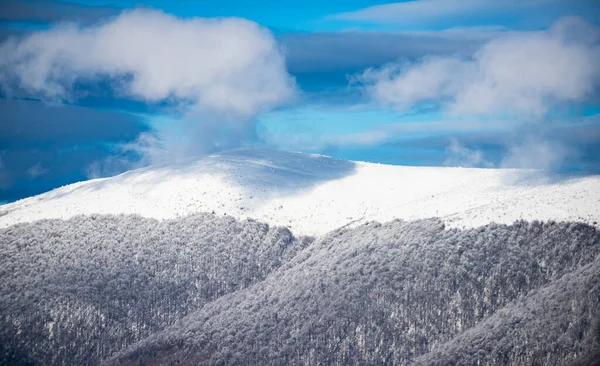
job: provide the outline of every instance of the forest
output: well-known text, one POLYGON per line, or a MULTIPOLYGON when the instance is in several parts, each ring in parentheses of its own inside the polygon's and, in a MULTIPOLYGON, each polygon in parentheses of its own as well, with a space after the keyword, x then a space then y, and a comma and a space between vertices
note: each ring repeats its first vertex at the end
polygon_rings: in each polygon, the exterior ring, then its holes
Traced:
POLYGON ((296 237, 287 228, 273 227, 250 219, 243 221, 208 213, 161 221, 130 215, 97 215, 19 224, 0 230, 0 365, 169 365, 174 364, 349 365, 512 365, 533 364, 556 365, 594 365, 600 357, 600 233, 594 227, 579 223, 535 222, 518 221, 511 225, 491 224, 474 229, 447 229, 439 218, 415 221, 369 222, 358 227, 335 230, 320 238, 296 237))

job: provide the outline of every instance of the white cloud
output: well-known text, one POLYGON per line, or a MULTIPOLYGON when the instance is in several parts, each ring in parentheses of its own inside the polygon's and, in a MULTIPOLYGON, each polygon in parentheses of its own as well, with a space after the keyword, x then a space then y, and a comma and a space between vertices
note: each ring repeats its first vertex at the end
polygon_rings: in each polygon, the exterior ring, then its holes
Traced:
POLYGON ((480 48, 471 59, 452 57, 430 57, 411 64, 392 64, 379 69, 366 70, 359 78, 366 86, 373 99, 381 104, 401 109, 406 109, 421 103, 437 103, 454 115, 485 115, 492 116, 500 114, 531 118, 541 118, 555 105, 584 102, 590 97, 600 83, 600 30, 578 18, 562 18, 547 31, 514 34, 491 41, 480 48))
MULTIPOLYGON (((8 40, 0 46, 0 85, 8 95, 32 97, 53 101, 73 101, 82 96, 78 85, 88 85, 92 91, 98 81, 108 84, 116 96, 151 103, 165 103, 176 106, 172 126, 163 126, 151 139, 143 134, 136 142, 119 147, 120 152, 135 152, 142 156, 142 163, 156 163, 209 151, 216 146, 232 146, 252 134, 254 116, 263 111, 289 101, 296 93, 295 81, 287 72, 283 53, 271 33, 254 22, 238 18, 203 19, 199 18, 181 19, 159 11, 147 10, 135 10, 124 12, 112 19, 101 24, 83 27, 75 24, 65 24, 52 29, 34 32, 27 36, 8 40)), ((93 176, 98 171, 116 171, 139 165, 116 157, 90 167, 93 176), (97 169, 98 164, 117 168, 97 169)))
POLYGON ((173 101, 194 103, 202 107, 224 112, 252 115, 263 108, 277 104, 292 96, 295 82, 286 72, 283 56, 269 31, 250 21, 236 18, 210 19, 181 19, 158 11, 136 10, 125 12, 106 23, 89 27, 79 27, 72 24, 34 33, 22 39, 7 41, 0 49, 0 81, 6 88, 16 83, 22 92, 48 99, 67 99, 77 97, 74 83, 108 77, 118 93, 147 102, 173 101))
POLYGON ((402 63, 389 64, 381 69, 367 69, 358 80, 366 83, 371 96, 379 103, 401 109, 407 109, 417 102, 429 101, 452 97, 458 94, 469 82, 475 71, 472 64, 455 57, 425 57, 418 64, 402 63))

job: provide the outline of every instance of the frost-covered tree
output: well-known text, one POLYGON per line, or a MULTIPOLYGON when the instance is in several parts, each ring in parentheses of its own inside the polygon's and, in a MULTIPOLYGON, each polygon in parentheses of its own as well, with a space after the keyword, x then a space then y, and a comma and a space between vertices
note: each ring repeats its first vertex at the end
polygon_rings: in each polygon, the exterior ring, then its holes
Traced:
POLYGON ((595 228, 579 223, 517 222, 512 225, 493 224, 470 230, 447 229, 439 219, 410 222, 370 223, 354 229, 337 230, 317 240, 294 237, 290 231, 249 220, 240 222, 228 217, 199 215, 160 222, 135 216, 81 216, 67 221, 52 220, 16 225, 0 231, 0 364, 17 364, 196 364, 333 365, 410 364, 507 365, 538 364, 551 365, 588 364, 597 360, 600 345, 600 234, 595 228))
POLYGON ((196 215, 177 220, 160 221, 134 216, 81 216, 68 220, 46 220, 28 224, 19 224, 0 231, 0 364, 24 364, 30 361, 39 364, 96 364, 116 351, 173 323, 180 318, 225 294, 245 288, 259 281, 310 242, 310 238, 296 239, 286 228, 274 228, 251 220, 239 222, 231 218, 208 215, 196 215))
POLYGON ((599 279, 600 234, 593 228, 582 224, 526 222, 518 222, 511 226, 491 225, 471 230, 448 230, 437 220, 366 225, 353 230, 334 232, 312 244, 256 285, 220 298, 160 333, 140 342, 111 360, 108 364, 135 364, 142 362, 165 364, 180 362, 192 364, 326 364, 337 365, 414 364, 530 364, 565 365, 599 348, 598 320, 600 316, 599 279))

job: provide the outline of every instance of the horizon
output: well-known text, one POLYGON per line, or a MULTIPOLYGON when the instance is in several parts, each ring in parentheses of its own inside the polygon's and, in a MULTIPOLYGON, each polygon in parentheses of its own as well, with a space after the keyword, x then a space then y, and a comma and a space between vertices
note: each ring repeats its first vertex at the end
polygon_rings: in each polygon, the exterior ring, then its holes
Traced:
POLYGON ((586 175, 600 173, 600 63, 600 4, 583 0, 504 1, 420 0, 393 3, 381 1, 307 1, 283 4, 269 0, 248 3, 240 0, 213 2, 121 1, 118 7, 107 1, 6 0, 0 4, 0 176, 0 204, 32 196, 76 181, 116 175, 128 170, 246 146, 325 155, 340 159, 406 166, 455 166, 489 168, 529 168, 586 175))

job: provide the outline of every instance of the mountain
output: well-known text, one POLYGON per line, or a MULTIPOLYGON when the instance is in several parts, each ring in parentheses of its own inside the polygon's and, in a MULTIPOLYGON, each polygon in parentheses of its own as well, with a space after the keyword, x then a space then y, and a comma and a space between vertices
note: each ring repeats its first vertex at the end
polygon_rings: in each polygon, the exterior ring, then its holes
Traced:
POLYGON ((459 365, 596 365, 600 360, 600 234, 598 226, 599 177, 543 179, 536 171, 400 167, 344 161, 321 156, 278 152, 261 149, 239 149, 171 165, 144 168, 113 177, 74 184, 0 208, 0 365, 211 365, 216 364, 313 365, 320 364, 459 365))
POLYGON ((339 160, 323 156, 275 151, 266 149, 244 148, 188 160, 182 163, 138 169, 111 178, 91 180, 66 186, 44 194, 0 207, 0 227, 47 218, 68 218, 81 214, 137 214, 147 218, 166 219, 201 212, 214 212, 219 215, 229 215, 239 219, 251 218, 280 226, 288 226, 296 235, 322 235, 339 227, 356 225, 373 220, 384 222, 398 218, 409 220, 439 217, 450 227, 476 227, 492 222, 508 224, 520 219, 539 220, 579 221, 594 225, 600 221, 600 176, 582 177, 558 176, 544 177, 540 172, 529 170, 480 169, 392 166, 339 160))

